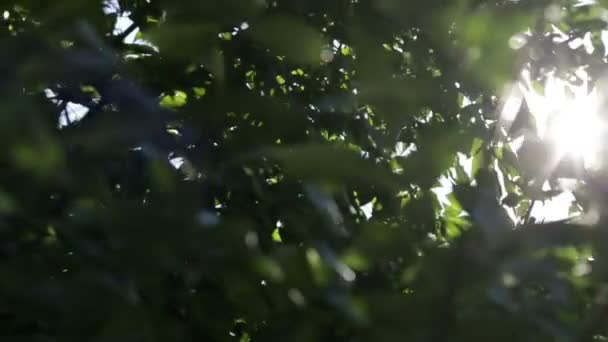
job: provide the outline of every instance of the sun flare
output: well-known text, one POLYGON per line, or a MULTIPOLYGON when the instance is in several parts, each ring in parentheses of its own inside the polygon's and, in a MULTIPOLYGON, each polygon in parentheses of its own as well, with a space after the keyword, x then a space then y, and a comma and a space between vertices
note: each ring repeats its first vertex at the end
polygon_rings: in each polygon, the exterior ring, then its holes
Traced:
POLYGON ((606 130, 606 126, 600 117, 600 110, 601 100, 596 87, 590 89, 588 84, 585 71, 580 71, 579 75, 583 81, 579 86, 550 75, 544 83, 544 94, 534 88, 528 78, 524 78, 527 84, 521 87, 524 98, 536 122, 539 137, 553 148, 552 163, 557 163, 562 159, 567 157, 576 160, 582 160, 584 167, 592 169, 599 168, 601 163, 600 157, 602 144, 601 139, 606 130))
MULTIPOLYGON (((549 154, 543 169, 543 176, 547 177, 554 172, 562 160, 568 159, 576 163, 577 170, 591 170, 596 171, 605 166, 603 156, 608 127, 602 115, 606 103, 603 95, 608 81, 601 78, 591 87, 588 81, 589 77, 585 69, 578 69, 577 74, 580 81, 576 84, 550 74, 541 85, 532 81, 528 71, 522 72, 522 80, 510 88, 502 106, 501 119, 504 128, 508 131, 521 109, 525 104, 533 118, 537 131, 532 133, 532 139, 540 139, 548 148, 549 154)), ((533 208, 531 215, 550 221, 564 219, 570 216, 569 209, 575 199, 570 189, 563 189, 561 194, 545 201, 537 202, 533 208)), ((513 140, 512 146, 515 150, 526 138, 513 140)), ((539 185, 548 186, 548 184, 541 178, 539 185)))

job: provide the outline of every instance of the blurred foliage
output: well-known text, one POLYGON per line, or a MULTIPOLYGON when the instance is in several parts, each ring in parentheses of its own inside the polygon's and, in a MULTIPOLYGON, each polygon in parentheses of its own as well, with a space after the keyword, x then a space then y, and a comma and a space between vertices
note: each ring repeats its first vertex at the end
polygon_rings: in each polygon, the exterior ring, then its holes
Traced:
POLYGON ((593 223, 570 220, 546 223, 531 216, 532 205, 560 194, 561 168, 549 175, 543 172, 545 147, 535 135, 537 129, 524 104, 508 132, 500 126, 503 91, 526 67, 537 86, 552 72, 576 84, 578 68, 585 67, 593 84, 605 74, 607 60, 602 38, 608 18, 608 2, 485 0, 422 1, 378 0, 113 0, 1 0, 0 5, 0 129, 3 137, 0 170, 0 341, 584 341, 606 339, 608 304, 608 235, 603 225, 608 186, 603 170, 569 175, 577 183, 575 213, 596 213, 593 223), (595 51, 567 47, 575 39, 589 39, 595 51), (555 40, 555 28, 566 34, 567 40, 555 40), (511 141, 523 135, 523 146, 516 149, 511 141))

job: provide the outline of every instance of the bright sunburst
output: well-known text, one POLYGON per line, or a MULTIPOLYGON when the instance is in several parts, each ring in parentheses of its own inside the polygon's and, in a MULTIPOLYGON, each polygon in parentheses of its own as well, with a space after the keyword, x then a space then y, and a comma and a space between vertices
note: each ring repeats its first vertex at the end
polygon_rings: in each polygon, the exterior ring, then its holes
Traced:
MULTIPOLYGON (((528 72, 524 71, 522 75, 522 81, 514 87, 504 103, 501 119, 505 122, 511 122, 525 101, 536 123, 538 137, 549 146, 551 151, 545 171, 547 177, 564 158, 582 162, 581 166, 587 169, 597 169, 602 167, 602 161, 601 154, 603 139, 607 131, 607 126, 601 117, 602 97, 596 86, 590 89, 587 72, 583 68, 576 73, 582 82, 576 85, 549 74, 541 87, 535 87, 528 72)), ((567 190, 559 196, 549 201, 537 204, 534 209, 534 216, 549 220, 561 219, 568 216, 568 208, 574 200, 572 193, 567 190)))
POLYGON ((555 147, 554 163, 565 157, 570 157, 574 159, 582 159, 586 168, 595 168, 599 166, 600 139, 604 129, 604 125, 599 118, 599 108, 600 102, 596 88, 590 90, 585 77, 580 77, 584 80, 581 85, 575 86, 560 79, 551 76, 546 80, 545 94, 541 95, 532 90, 527 92, 526 98, 536 97, 534 101, 528 101, 531 112, 536 119, 540 137, 555 147))
MULTIPOLYGON (((600 118, 600 107, 601 101, 597 88, 589 89, 586 72, 581 69, 577 73, 582 81, 580 85, 576 85, 549 74, 544 83, 543 91, 536 90, 527 72, 523 72, 523 80, 514 96, 516 100, 510 99, 511 103, 515 102, 518 108, 521 102, 525 101, 536 122, 538 137, 552 147, 553 152, 550 159, 549 172, 556 166, 559 161, 566 157, 583 161, 584 167, 594 169, 600 167, 601 162, 600 158, 601 138, 606 130, 606 125, 600 118)), ((515 109, 505 107, 506 111, 515 109)), ((507 116, 511 113, 502 113, 507 116)))

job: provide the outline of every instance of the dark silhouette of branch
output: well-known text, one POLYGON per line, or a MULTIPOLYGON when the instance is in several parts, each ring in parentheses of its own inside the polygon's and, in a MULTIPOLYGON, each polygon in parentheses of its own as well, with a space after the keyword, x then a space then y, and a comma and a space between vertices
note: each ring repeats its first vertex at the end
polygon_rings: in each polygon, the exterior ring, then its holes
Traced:
POLYGON ((604 326, 606 318, 608 314, 608 285, 603 285, 596 296, 595 302, 596 304, 588 316, 586 320, 583 321, 581 330, 574 340, 576 342, 583 342, 592 341, 594 336, 600 328, 604 326))
POLYGON ((437 326, 433 331, 431 341, 441 342, 450 340, 451 333, 454 328, 456 319, 455 314, 456 298, 462 286, 462 273, 467 259, 466 250, 469 239, 465 236, 453 249, 446 268, 447 275, 445 284, 446 288, 437 306, 436 314, 433 319, 437 322, 437 326))

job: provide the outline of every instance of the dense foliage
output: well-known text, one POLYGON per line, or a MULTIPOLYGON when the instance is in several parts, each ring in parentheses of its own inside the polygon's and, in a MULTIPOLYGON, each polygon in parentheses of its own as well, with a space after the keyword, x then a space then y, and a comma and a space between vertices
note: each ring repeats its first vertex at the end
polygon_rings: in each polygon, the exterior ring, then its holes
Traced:
POLYGON ((551 147, 539 139, 535 122, 525 101, 514 118, 503 119, 506 95, 524 71, 540 93, 548 76, 598 86, 607 64, 602 37, 608 18, 605 2, 488 0, 416 1, 382 0, 97 0, 1 0, 0 5, 0 129, 0 341, 549 341, 602 339, 608 307, 608 235, 603 224, 603 199, 608 189, 601 168, 582 170, 571 160, 549 170, 551 147), (564 177, 574 184, 576 200, 571 213, 586 218, 547 223, 531 214, 533 205, 560 194, 564 177), (525 137, 520 149, 511 142, 525 137), (587 43, 572 47, 577 38, 587 43))

